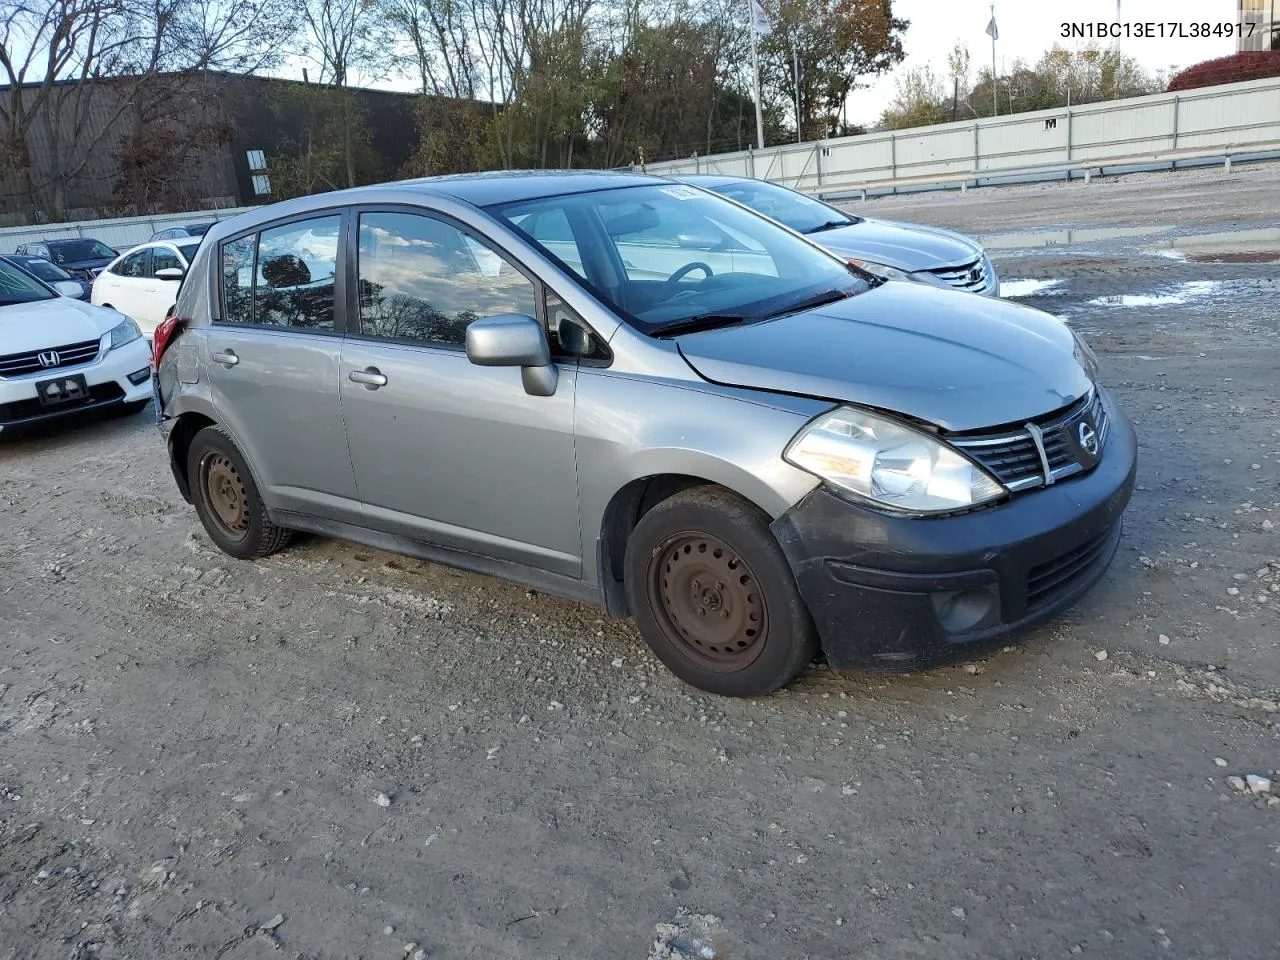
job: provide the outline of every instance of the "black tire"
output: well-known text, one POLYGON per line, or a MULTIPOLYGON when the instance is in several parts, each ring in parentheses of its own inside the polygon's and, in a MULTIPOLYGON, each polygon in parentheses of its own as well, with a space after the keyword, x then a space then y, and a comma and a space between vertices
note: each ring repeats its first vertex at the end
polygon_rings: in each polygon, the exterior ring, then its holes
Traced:
POLYGON ((250 471, 242 455, 227 433, 217 425, 202 428, 192 439, 188 453, 187 472, 192 499, 205 530, 222 551, 238 559, 251 560, 267 556, 283 548, 290 540, 292 532, 271 522, 250 471))
POLYGON ((153 403, 149 397, 148 399, 126 403, 117 408, 113 411, 117 416, 124 417, 136 415, 146 409, 153 403))
POLYGON ((816 632, 786 560, 761 510, 721 487, 705 486, 685 490, 658 504, 642 517, 628 540, 625 557, 625 584, 632 614, 651 649, 676 676, 695 687, 720 695, 749 696, 768 694, 790 683, 818 653, 816 632))

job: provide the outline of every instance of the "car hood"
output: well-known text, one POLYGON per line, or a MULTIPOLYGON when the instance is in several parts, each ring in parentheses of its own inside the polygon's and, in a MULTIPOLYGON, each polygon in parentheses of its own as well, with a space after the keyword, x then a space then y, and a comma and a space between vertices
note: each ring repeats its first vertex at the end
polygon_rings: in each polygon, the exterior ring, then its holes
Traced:
POLYGON ((93 305, 70 298, 61 297, 54 299, 26 304, 0 306, 0 355, 35 351, 99 338, 126 318, 112 309, 93 305))
POLYGON ((114 258, 93 258, 84 260, 68 261, 56 263, 63 269, 69 271, 78 270, 97 269, 105 266, 111 263, 114 258))
POLYGON ((864 219, 859 223, 810 234, 810 239, 845 257, 855 257, 892 266, 909 272, 968 264, 982 255, 982 249, 976 242, 953 232, 936 228, 876 219, 864 219))
POLYGON ((1062 407, 1089 392, 1092 380, 1077 358, 1074 337, 1065 324, 1049 314, 1008 302, 910 283, 889 281, 865 293, 810 311, 748 325, 685 335, 676 339, 682 355, 699 376, 716 383, 843 401, 899 413, 953 431, 975 430, 1022 422, 1062 407))

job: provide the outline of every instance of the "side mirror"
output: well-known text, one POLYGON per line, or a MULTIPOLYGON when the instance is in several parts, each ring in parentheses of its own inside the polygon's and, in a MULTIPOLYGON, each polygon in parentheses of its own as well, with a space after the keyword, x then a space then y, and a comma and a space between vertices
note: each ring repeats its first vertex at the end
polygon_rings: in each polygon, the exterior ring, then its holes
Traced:
POLYGON ((558 370, 552 363, 549 345, 542 327, 533 317, 517 314, 499 314, 474 320, 466 329, 466 352, 471 363, 481 366, 520 366, 524 391, 533 396, 550 396, 554 394, 558 383, 558 370))
POLYGON ((71 280, 59 280, 52 284, 53 288, 63 297, 75 299, 81 298, 83 294, 83 289, 78 282, 71 280))
POLYGON ((173 280, 180 280, 185 276, 185 271, 178 267, 166 267, 155 271, 154 275, 156 279, 172 281, 173 280))

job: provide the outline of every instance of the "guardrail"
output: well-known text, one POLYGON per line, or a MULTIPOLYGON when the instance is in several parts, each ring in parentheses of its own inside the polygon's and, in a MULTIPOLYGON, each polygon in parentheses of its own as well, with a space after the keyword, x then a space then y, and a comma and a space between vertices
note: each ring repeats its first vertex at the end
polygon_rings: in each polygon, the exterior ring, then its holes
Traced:
POLYGON ((823 196, 950 184, 967 185, 1021 176, 1083 174, 1110 167, 1170 164, 1188 160, 1280 154, 1280 77, 1185 92, 1156 95, 931 126, 649 164, 646 171, 656 174, 716 173, 769 180, 823 196))
POLYGON ((181 213, 161 214, 139 217, 106 219, 17 227, 0 228, 0 254, 12 253, 19 244, 49 239, 68 239, 91 236, 117 249, 124 249, 147 241, 155 233, 168 228, 186 224, 221 220, 255 208, 241 207, 181 213))

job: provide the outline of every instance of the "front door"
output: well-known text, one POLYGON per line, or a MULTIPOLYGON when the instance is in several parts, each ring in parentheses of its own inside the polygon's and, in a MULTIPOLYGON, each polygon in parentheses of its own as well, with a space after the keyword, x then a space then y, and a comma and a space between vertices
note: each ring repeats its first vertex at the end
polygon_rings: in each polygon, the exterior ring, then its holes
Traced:
POLYGON ((340 391, 357 486, 369 526, 457 549, 534 566, 569 576, 582 575, 573 426, 576 365, 564 363, 555 395, 535 398, 524 391, 519 368, 478 367, 465 354, 465 331, 469 321, 501 312, 537 316, 535 284, 485 244, 453 223, 415 212, 366 210, 358 215, 358 315, 343 349, 340 391))
POLYGON ((219 418, 240 445, 270 506, 356 523, 360 512, 343 426, 338 385, 342 338, 343 273, 337 270, 343 215, 336 212, 288 222, 222 243, 219 253, 222 282, 220 312, 205 334, 203 361, 219 418))

